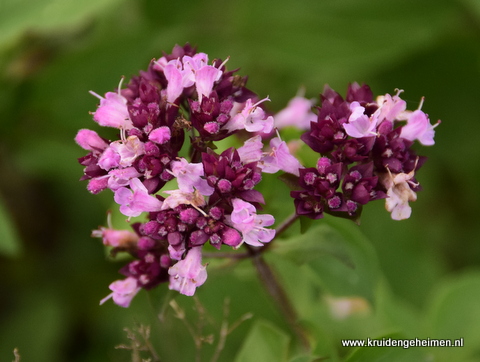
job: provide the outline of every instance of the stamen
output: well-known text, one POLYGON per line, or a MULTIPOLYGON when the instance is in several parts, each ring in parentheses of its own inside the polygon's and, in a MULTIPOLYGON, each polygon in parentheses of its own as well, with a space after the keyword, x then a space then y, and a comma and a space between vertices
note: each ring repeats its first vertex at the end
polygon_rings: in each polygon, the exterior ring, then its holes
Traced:
POLYGON ((201 209, 195 205, 193 204, 189 204, 192 206, 204 216, 207 217, 208 215, 201 209))
POLYGON ((275 129, 277 136, 280 140, 281 142, 282 140, 282 139, 279 132, 278 128, 275 128, 275 129))
POLYGON ((112 217, 112 213, 111 210, 108 210, 107 213, 107 225, 109 229, 113 229, 112 220, 111 221, 112 217))
POLYGON ((121 96, 120 92, 121 90, 122 84, 125 78, 126 77, 122 76, 120 81, 119 84, 117 92, 118 95, 121 96))
POLYGON ((422 107, 424 102, 425 97, 421 97, 421 99, 418 109, 419 111, 422 107))
POLYGON ((260 104, 266 101, 270 101, 269 96, 267 96, 267 97, 257 102, 253 105, 252 105, 251 109, 253 110, 255 108, 260 104))
POLYGON ((230 57, 231 56, 227 56, 226 60, 223 62, 222 63, 218 68, 219 69, 221 69, 224 65, 225 67, 225 64, 229 61, 230 57))
POLYGON ((90 94, 98 98, 98 99, 102 100, 105 99, 96 93, 92 91, 89 91, 90 94))

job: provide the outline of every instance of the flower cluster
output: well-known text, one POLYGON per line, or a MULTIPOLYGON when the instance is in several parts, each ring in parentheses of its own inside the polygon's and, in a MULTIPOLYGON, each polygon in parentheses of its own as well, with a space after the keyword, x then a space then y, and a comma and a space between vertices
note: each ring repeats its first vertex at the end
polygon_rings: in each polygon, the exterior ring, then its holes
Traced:
POLYGON ((267 227, 274 225, 274 217, 256 212, 265 200, 261 193, 253 188, 262 180, 262 172, 272 173, 281 170, 298 174, 299 162, 289 153, 285 143, 277 137, 271 140, 272 148, 269 153, 263 152, 262 135, 272 134, 274 118, 261 107, 268 98, 259 100, 256 95, 245 87, 246 79, 226 70, 224 61, 216 60, 209 62, 208 56, 187 45, 175 47, 172 53, 150 63, 149 69, 133 77, 123 90, 121 81, 116 92, 107 92, 104 97, 92 92, 101 101, 92 118, 101 126, 118 129, 118 140, 107 140, 91 130, 83 129, 77 133, 76 142, 89 153, 78 161, 85 167, 83 180, 88 180, 88 190, 95 194, 107 189, 112 191, 122 213, 129 218, 146 215, 147 222, 132 224, 133 231, 101 227, 93 232, 93 236, 102 238, 105 245, 113 247, 113 253, 121 251, 130 253, 135 259, 119 271, 127 278, 110 284, 112 292, 102 303, 111 297, 117 305, 127 307, 139 290, 152 288, 168 280, 170 288, 186 295, 193 295, 196 288, 204 283, 207 277, 206 266, 202 264, 202 247, 207 243, 218 249, 223 245, 238 249, 243 243, 253 246, 261 246, 274 238, 275 230, 267 227), (214 142, 238 132, 253 133, 239 149, 231 148, 219 153, 214 152, 214 142), (186 139, 189 133, 189 160, 179 156, 186 139), (175 179, 178 189, 161 191, 165 184, 175 179))
POLYGON ((101 101, 93 115, 93 120, 101 126, 116 129, 117 139, 109 140, 91 130, 81 129, 74 140, 89 153, 78 161, 84 168, 83 180, 88 180, 87 189, 94 194, 110 189, 121 212, 129 219, 143 215, 143 222, 131 223, 132 230, 114 230, 111 225, 94 230, 92 236, 102 238, 104 244, 113 248, 111 253, 126 252, 134 258, 119 271, 126 277, 110 284, 111 293, 101 303, 111 298, 118 305, 128 307, 133 297, 142 289, 150 289, 166 281, 170 288, 190 297, 207 279, 206 265, 202 264, 202 250, 205 245, 218 249, 224 245, 236 249, 245 244, 250 248, 261 247, 275 238, 274 216, 258 213, 265 199, 256 187, 261 181, 263 173, 287 172, 296 184, 292 193, 297 214, 316 219, 321 218, 325 212, 344 217, 357 218, 363 205, 375 199, 386 199, 387 208, 395 219, 408 218, 411 210, 407 202, 415 200, 419 185, 414 175, 425 159, 414 154, 411 147, 415 139, 425 145, 433 144, 434 128, 421 108, 411 112, 399 95, 379 97, 375 102, 369 87, 356 84, 350 85, 346 99, 327 87, 322 96, 322 106, 317 108, 318 114, 312 112, 313 101, 300 96, 293 98, 285 109, 273 116, 263 108, 268 96, 261 99, 246 87, 246 78, 226 69, 227 60, 210 60, 207 54, 198 52, 188 44, 182 47, 176 45, 171 53, 151 62, 147 70, 134 77, 122 88, 123 78, 115 92, 108 92, 103 96, 90 92, 101 101), (281 139, 277 129, 293 125, 306 131, 300 138, 314 151, 320 154, 316 167, 305 168, 293 154, 294 147, 281 139), (219 151, 216 142, 234 134, 244 145, 219 151), (168 182, 171 187, 163 189, 168 182))
POLYGON ((412 211, 408 201, 415 201, 419 185, 415 178, 415 173, 425 161, 425 157, 417 156, 411 147, 415 140, 424 145, 434 145, 434 129, 437 124, 431 125, 427 115, 421 110, 423 99, 417 111, 406 111, 406 102, 400 98, 400 90, 393 96, 387 94, 378 98, 374 101, 372 92, 368 86, 354 83, 349 86, 345 101, 338 93, 327 87, 321 97, 322 105, 318 109, 318 118, 310 123, 310 129, 302 135, 301 139, 314 151, 321 155, 315 167, 300 169, 299 189, 290 192, 294 200, 297 214, 314 219, 322 218, 324 212, 339 216, 354 218, 359 216, 362 206, 373 200, 386 198, 386 207, 394 220, 408 219, 412 211))

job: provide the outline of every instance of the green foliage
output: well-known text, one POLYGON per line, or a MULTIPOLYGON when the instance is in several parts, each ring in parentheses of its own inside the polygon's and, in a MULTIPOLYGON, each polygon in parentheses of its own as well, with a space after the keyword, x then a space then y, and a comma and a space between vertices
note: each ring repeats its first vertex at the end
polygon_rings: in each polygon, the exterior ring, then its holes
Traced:
POLYGON ((10 44, 16 40, 27 31, 39 32, 54 31, 64 28, 72 28, 96 15, 106 10, 110 7, 122 1, 123 0, 89 0, 80 2, 71 0, 3 0, 0 4, 0 49, 6 44, 10 44))
POLYGON ((247 336, 245 341, 234 362, 248 362, 253 360, 270 361, 288 361, 288 347, 290 339, 288 335, 280 329, 271 324, 258 319, 247 336))
POLYGON ((323 220, 317 220, 317 224, 303 234, 278 243, 273 251, 277 253, 299 265, 306 265, 313 275, 316 283, 324 288, 330 293, 337 296, 347 296, 354 295, 363 296, 372 302, 379 271, 375 253, 370 244, 360 232, 357 226, 347 220, 337 220, 330 218, 323 220))
POLYGON ((7 256, 18 256, 20 252, 20 241, 17 233, 16 228, 11 219, 9 215, 2 199, 0 197, 0 254, 3 254, 7 256))
POLYGON ((425 334, 432 338, 456 340, 457 339, 464 338, 464 347, 458 348, 431 348, 431 352, 435 354, 436 358, 440 361, 447 361, 459 358, 474 358, 480 356, 480 310, 478 306, 478 301, 480 297, 480 272, 470 272, 457 277, 450 278, 437 288, 432 298, 432 303, 429 309, 428 317, 429 323, 425 334))

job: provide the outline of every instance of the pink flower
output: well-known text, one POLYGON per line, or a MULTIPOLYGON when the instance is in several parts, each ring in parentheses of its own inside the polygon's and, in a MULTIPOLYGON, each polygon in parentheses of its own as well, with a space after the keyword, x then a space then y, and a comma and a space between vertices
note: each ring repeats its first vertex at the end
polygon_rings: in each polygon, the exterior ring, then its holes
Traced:
POLYGON ((79 146, 86 150, 92 151, 97 154, 101 154, 108 146, 108 143, 103 139, 94 131, 86 129, 82 129, 78 131, 75 140, 79 146))
POLYGON ((208 55, 204 53, 196 53, 193 57, 185 56, 183 58, 184 69, 186 78, 195 83, 196 90, 199 98, 200 104, 203 96, 208 97, 212 91, 215 82, 219 80, 223 73, 220 69, 224 65, 226 61, 218 68, 212 65, 208 65, 208 55))
POLYGON ((263 153, 262 152, 263 144, 261 136, 257 135, 245 141, 243 146, 237 149, 239 155, 242 163, 246 164, 259 161, 262 157, 263 153))
POLYGON ((403 119, 403 115, 406 109, 406 102, 399 97, 399 94, 404 90, 397 90, 397 94, 393 97, 389 94, 377 98, 377 102, 379 107, 375 113, 375 115, 378 120, 378 124, 385 120, 391 121, 403 119))
POLYGON ((145 147, 143 142, 139 140, 137 136, 129 136, 128 138, 120 141, 115 141, 110 144, 110 148, 114 150, 121 157, 119 162, 120 166, 125 167, 131 166, 137 157, 145 153, 145 147))
POLYGON ((196 75, 197 71, 206 66, 208 66, 208 55, 205 53, 197 53, 191 57, 186 55, 182 59, 184 71, 184 76, 186 81, 190 86, 194 84, 196 80, 196 75))
POLYGON ((99 302, 101 306, 104 303, 109 299, 112 298, 115 304, 125 308, 129 307, 130 303, 134 296, 138 293, 141 288, 139 287, 136 279, 132 277, 129 277, 124 280, 118 280, 110 284, 109 288, 113 292, 99 302))
POLYGON ((416 193, 410 188, 410 184, 415 185, 411 180, 414 176, 414 170, 407 174, 403 173, 394 174, 388 173, 380 176, 380 181, 387 190, 387 196, 385 206, 388 212, 391 212, 391 218, 395 220, 401 220, 409 218, 411 214, 411 208, 408 203, 411 202, 416 201, 417 197, 416 193))
POLYGON ((120 155, 116 152, 114 148, 110 147, 108 147, 102 154, 98 160, 98 166, 107 171, 120 165, 120 159, 121 159, 120 155))
POLYGON ((263 157, 261 161, 260 166, 263 172, 270 173, 275 173, 279 171, 279 170, 299 176, 299 169, 303 167, 297 159, 291 154, 289 149, 285 141, 283 141, 278 137, 274 137, 270 142, 271 151, 267 155, 263 157))
POLYGON ((201 286, 206 281, 207 277, 206 267, 201 264, 201 254, 202 246, 190 248, 184 260, 179 261, 169 269, 170 281, 169 289, 176 290, 182 294, 189 296, 193 296, 197 287, 201 286))
POLYGON ((108 177, 102 176, 99 177, 90 179, 88 184, 87 187, 88 191, 92 193, 93 194, 97 194, 102 191, 108 187, 108 177))
POLYGON ((222 71, 221 71, 213 66, 205 65, 196 71, 195 76, 195 82, 197 93, 199 97, 199 103, 202 99, 202 96, 209 97, 214 85, 214 83, 220 79, 222 75, 222 71))
POLYGON ((355 101, 350 104, 350 108, 352 112, 348 120, 348 123, 344 123, 343 126, 347 134, 352 137, 357 138, 370 137, 375 136, 375 130, 377 123, 377 119, 374 117, 369 117, 364 114, 365 108, 361 106, 358 102, 355 101))
POLYGON ((108 92, 106 93, 104 98, 93 92, 89 92, 93 95, 100 99, 100 105, 94 113, 94 120, 102 126, 112 127, 127 130, 133 128, 133 124, 129 116, 127 105, 127 99, 118 93, 108 92))
POLYGON ((183 65, 179 58, 171 61, 166 64, 163 70, 166 78, 168 82, 166 91, 167 95, 167 103, 174 103, 177 98, 182 94, 184 88, 193 85, 193 81, 188 78, 188 74, 182 70, 183 65))
POLYGON ((271 115, 267 117, 264 110, 260 107, 258 105, 270 99, 267 97, 252 105, 252 99, 250 98, 247 100, 241 112, 233 115, 223 128, 231 132, 237 130, 244 129, 249 132, 253 132, 270 133, 273 129, 274 119, 271 115))
POLYGON ((162 202, 155 197, 149 194, 146 188, 138 178, 130 179, 130 189, 125 187, 121 187, 115 191, 114 199, 116 203, 120 204, 120 211, 125 215, 131 217, 135 217, 144 212, 151 212, 160 211, 162 208, 162 202))
POLYGON ((200 103, 203 97, 208 97, 212 91, 215 82, 219 80, 223 73, 220 69, 208 64, 208 55, 204 53, 196 53, 193 57, 185 56, 181 59, 172 60, 165 65, 163 70, 168 82, 167 89, 167 101, 172 104, 182 93, 184 88, 190 87, 195 84, 200 103))
POLYGON ((232 214, 227 219, 232 226, 242 233, 243 242, 253 246, 261 246, 265 243, 271 241, 275 235, 275 229, 267 229, 264 227, 273 225, 274 221, 274 217, 270 215, 257 215, 255 207, 251 204, 240 199, 237 198, 232 200, 233 208, 232 214))
POLYGON ((164 144, 170 140, 171 136, 171 132, 169 127, 165 126, 162 126, 155 129, 150 133, 148 137, 149 139, 150 140, 159 144, 164 144))
POLYGON ((171 163, 171 169, 172 173, 177 179, 179 189, 185 192, 190 193, 194 192, 194 188, 200 191, 201 194, 205 196, 209 196, 213 194, 214 190, 210 185, 209 187, 207 180, 201 178, 204 174, 204 169, 202 163, 189 163, 183 157, 179 161, 175 161, 171 163))
POLYGON ((183 204, 184 205, 191 205, 197 208, 205 205, 205 199, 199 191, 198 189, 193 192, 187 192, 180 190, 173 190, 169 191, 163 191, 170 195, 163 201, 162 210, 173 209, 178 206, 183 204))
POLYGON ((127 230, 117 230, 110 228, 101 227, 99 230, 92 231, 92 237, 101 237, 104 245, 108 246, 117 247, 121 247, 136 243, 139 239, 138 235, 131 231, 127 230))
POLYGON ((114 191, 121 187, 128 186, 131 179, 140 177, 142 175, 133 167, 126 167, 126 168, 110 170, 109 174, 108 183, 108 188, 114 191))
POLYGON ((422 144, 427 146, 434 145, 434 137, 435 133, 434 129, 439 123, 438 121, 435 125, 431 125, 429 120, 426 114, 422 111, 418 109, 411 113, 407 120, 407 124, 402 128, 401 132, 400 137, 413 141, 416 139, 422 144))
POLYGON ((310 129, 310 122, 317 120, 317 116, 311 111, 311 107, 314 105, 315 101, 307 99, 301 96, 297 96, 292 98, 287 105, 287 107, 279 111, 274 117, 275 123, 275 127, 279 129, 286 127, 291 126, 304 130, 310 129))

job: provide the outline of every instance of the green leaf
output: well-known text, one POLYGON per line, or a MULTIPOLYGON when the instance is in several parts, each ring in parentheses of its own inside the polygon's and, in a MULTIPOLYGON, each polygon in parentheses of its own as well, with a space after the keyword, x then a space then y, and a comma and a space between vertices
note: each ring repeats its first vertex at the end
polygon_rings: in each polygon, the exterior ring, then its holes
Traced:
POLYGON ((120 2, 124 0, 85 0, 81 1, 69 0, 3 0, 0 4, 0 48, 7 43, 13 41, 27 30, 40 31, 48 31, 58 27, 72 27, 87 19, 93 14, 107 7, 120 2))
POLYGON ((289 362, 318 362, 322 361, 322 358, 317 357, 309 355, 299 355, 301 356, 296 356, 290 359, 289 362))
POLYGON ((298 190, 302 188, 299 185, 299 177, 292 174, 286 173, 279 175, 278 179, 285 183, 291 190, 298 190))
POLYGON ((0 199, 0 254, 8 256, 18 256, 20 252, 20 241, 16 231, 16 229, 9 215, 1 197, 0 199))
POLYGON ((315 220, 312 219, 305 216, 301 216, 299 217, 300 223, 300 228, 301 234, 303 234, 307 232, 312 226, 314 224, 315 220))
POLYGON ((434 295, 428 318, 430 322, 430 327, 427 335, 429 338, 448 339, 453 340, 463 338, 465 342, 463 348, 432 348, 432 352, 438 354, 438 360, 443 361, 462 360, 468 356, 472 357, 480 352, 480 310, 478 305, 480 298, 480 272, 471 272, 447 281, 440 287, 434 295))
POLYGON ((305 265, 313 271, 315 281, 334 295, 341 296, 349 296, 356 295, 365 297, 372 302, 374 298, 374 292, 378 277, 378 262, 374 251, 370 243, 362 234, 359 227, 346 220, 338 220, 329 217, 317 221, 318 225, 311 228, 305 234, 299 235, 278 243, 273 250, 284 257, 300 265, 305 265))
POLYGON ((252 328, 239 352, 236 357, 235 362, 268 361, 274 361, 279 362, 288 360, 288 346, 291 338, 284 332, 272 324, 262 320, 258 320, 252 328))

